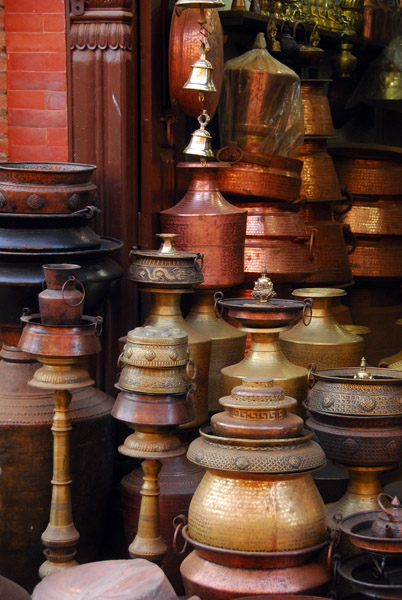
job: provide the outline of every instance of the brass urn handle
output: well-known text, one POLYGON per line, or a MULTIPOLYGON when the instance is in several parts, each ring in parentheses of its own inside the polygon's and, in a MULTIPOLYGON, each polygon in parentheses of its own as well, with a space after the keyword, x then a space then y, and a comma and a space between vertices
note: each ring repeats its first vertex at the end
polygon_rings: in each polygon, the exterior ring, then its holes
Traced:
POLYGON ((214 295, 214 312, 217 317, 218 318, 222 318, 223 312, 223 307, 221 304, 219 307, 219 303, 224 297, 224 293, 221 291, 216 291, 214 295))
POLYGON ((313 312, 314 299, 310 297, 304 299, 304 304, 302 316, 302 321, 305 326, 309 326, 311 322, 312 318, 313 312))
POLYGON ((184 554, 186 550, 187 546, 187 540, 184 541, 184 544, 180 551, 178 550, 177 543, 179 533, 181 533, 183 528, 187 523, 187 518, 184 514, 180 514, 173 519, 173 525, 175 529, 173 539, 173 543, 172 543, 175 554, 179 556, 184 554))
POLYGON ((317 228, 312 228, 310 232, 309 249, 309 256, 310 260, 314 260, 315 257, 314 252, 316 240, 316 237, 318 232, 317 228))
POLYGON ((186 372, 186 376, 187 376, 189 380, 194 380, 196 376, 197 373, 194 361, 190 356, 189 354, 189 350, 187 350, 187 355, 186 372))
POLYGON ((197 390, 197 386, 195 383, 191 383, 189 386, 186 396, 186 402, 190 407, 194 407, 195 395, 197 390))
POLYGON ((313 388, 316 382, 316 380, 314 376, 316 369, 317 371, 317 367, 316 363, 310 363, 307 368, 307 373, 308 385, 309 389, 313 388))
POLYGON ((203 270, 204 264, 204 254, 199 252, 197 252, 195 259, 194 257, 194 262, 195 268, 200 270, 201 271, 203 270), (199 263, 198 261, 200 261, 200 265, 199 263))

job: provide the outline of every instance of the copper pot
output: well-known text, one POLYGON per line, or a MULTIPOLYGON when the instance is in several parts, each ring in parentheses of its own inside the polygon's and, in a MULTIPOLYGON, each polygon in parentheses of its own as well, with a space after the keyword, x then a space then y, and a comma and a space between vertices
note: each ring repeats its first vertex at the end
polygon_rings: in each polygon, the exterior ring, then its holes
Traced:
POLYGON ((161 212, 160 216, 163 230, 172 233, 180 232, 180 236, 176 243, 178 250, 188 250, 195 247, 204 254, 204 281, 199 287, 212 288, 234 286, 243 281, 244 243, 247 212, 232 205, 224 199, 218 188, 216 180, 217 174, 220 169, 228 169, 229 165, 225 163, 180 163, 178 167, 189 168, 191 177, 190 185, 187 192, 181 201, 173 207, 161 212))
POLYGON ((306 138, 300 150, 298 158, 303 161, 303 167, 301 175, 302 182, 301 187, 301 195, 306 197, 308 202, 317 201, 338 201, 342 199, 342 195, 338 178, 332 159, 327 150, 327 142, 325 138, 313 137, 306 138))
POLYGON ((354 196, 353 206, 345 214, 340 217, 341 221, 349 225, 353 233, 365 235, 402 235, 402 198, 399 196, 370 197, 354 196))
POLYGON ((368 236, 356 235, 357 242, 355 251, 350 256, 350 262, 353 275, 366 278, 393 279, 400 279, 402 276, 402 241, 399 237, 391 238, 393 237, 368 236))
POLYGON ((223 69, 223 33, 219 15, 216 9, 205 9, 204 12, 206 20, 205 27, 208 33, 208 43, 210 48, 207 54, 207 58, 213 66, 213 81, 217 91, 213 93, 203 93, 196 90, 182 89, 189 77, 193 63, 200 58, 200 48, 201 38, 199 21, 200 15, 200 8, 187 8, 183 10, 175 7, 172 17, 169 41, 169 81, 171 102, 175 111, 181 111, 190 116, 198 117, 205 108, 212 119, 217 108, 222 87, 223 69))
POLYGON ((0 164, 0 211, 11 213, 29 213, 68 214, 95 202, 97 188, 90 180, 97 166, 77 163, 14 162, 0 164))
POLYGON ((59 263, 61 264, 49 264, 43 265, 47 289, 45 289, 39 294, 38 299, 40 313, 42 323, 49 325, 74 325, 79 324, 82 316, 83 308, 83 303, 85 296, 85 289, 76 276, 81 268, 79 265, 59 263), (76 285, 79 285, 83 291, 76 289, 76 285))
POLYGON ((359 195, 400 196, 402 192, 402 174, 400 165, 402 150, 398 148, 376 145, 354 144, 332 146, 329 150, 332 156, 340 184, 347 187, 350 193, 359 195))
POLYGON ((218 174, 218 185, 225 196, 244 202, 250 200, 254 201, 259 198, 266 199, 266 198, 291 202, 297 200, 300 194, 302 162, 296 159, 273 155, 258 155, 244 152, 238 148, 233 150, 223 148, 218 154, 219 159, 232 161, 231 169, 223 169, 218 174))
POLYGON ((305 136, 316 135, 330 137, 334 135, 334 132, 329 102, 325 92, 325 86, 332 80, 324 79, 301 79, 301 89, 303 112, 305 132, 305 136))

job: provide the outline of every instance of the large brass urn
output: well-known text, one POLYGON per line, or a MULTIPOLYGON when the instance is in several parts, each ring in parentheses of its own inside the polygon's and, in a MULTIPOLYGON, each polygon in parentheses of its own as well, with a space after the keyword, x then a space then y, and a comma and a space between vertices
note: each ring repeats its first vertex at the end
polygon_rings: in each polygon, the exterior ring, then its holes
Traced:
POLYGON ((320 369, 354 366, 359 365, 363 354, 363 338, 350 332, 337 322, 333 314, 332 305, 333 299, 340 298, 346 295, 345 290, 334 288, 306 288, 294 290, 291 294, 299 299, 309 297, 314 298, 314 305, 312 309, 312 317, 309 327, 305 327, 302 322, 298 322, 294 327, 280 334, 281 346, 286 357, 295 364, 307 367, 312 362, 320 369))
POLYGON ((182 535, 196 549, 182 562, 181 571, 187 595, 196 594, 203 600, 214 597, 218 600, 267 593, 301 593, 322 591, 330 577, 322 555, 326 540, 326 523, 325 508, 310 472, 325 463, 323 451, 312 439, 312 431, 304 427, 303 420, 291 412, 297 404, 296 400, 285 395, 284 390, 274 385, 272 378, 246 378, 219 402, 225 410, 212 416, 211 426, 200 429, 201 437, 191 443, 188 452, 189 460, 207 468, 190 504, 187 524, 182 535))

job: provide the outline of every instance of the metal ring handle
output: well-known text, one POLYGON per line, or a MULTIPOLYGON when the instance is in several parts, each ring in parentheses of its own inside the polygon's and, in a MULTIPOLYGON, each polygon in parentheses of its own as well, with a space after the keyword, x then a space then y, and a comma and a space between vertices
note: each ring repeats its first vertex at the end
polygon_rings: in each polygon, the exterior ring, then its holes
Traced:
POLYGON ((310 232, 309 251, 309 256, 310 260, 314 260, 314 251, 316 240, 316 236, 318 232, 317 228, 312 228, 310 232))
POLYGON ((124 351, 122 351, 119 356, 117 360, 117 368, 119 369, 123 368, 122 365, 122 361, 123 363, 122 359, 124 354, 124 351))
POLYGON ((197 254, 195 258, 194 259, 194 265, 202 271, 204 266, 204 254, 199 252, 197 252, 197 254), (201 264, 198 263, 199 259, 201 262, 201 264))
POLYGON ((315 382, 314 374, 317 369, 317 367, 316 363, 310 363, 307 368, 307 376, 309 388, 310 389, 314 388, 315 382))
POLYGON ((390 509, 387 509, 382 502, 381 499, 382 496, 386 497, 386 498, 392 502, 393 498, 392 496, 386 493, 382 492, 378 494, 377 499, 379 505, 382 510, 388 515, 392 517, 393 515, 390 509))
POLYGON ((193 407, 194 406, 195 394, 197 390, 197 386, 195 383, 191 383, 189 386, 186 396, 186 402, 189 406, 193 407))
POLYGON ((31 309, 29 307, 25 307, 22 309, 22 313, 21 316, 25 317, 30 315, 31 313, 31 309))
POLYGON ((342 195, 345 197, 347 204, 346 208, 342 210, 338 210, 334 205, 333 210, 333 211, 336 216, 340 216, 345 214, 350 211, 353 206, 354 202, 354 199, 352 195, 345 186, 342 189, 342 195))
POLYGON ((223 299, 224 295, 223 291, 218 291, 214 293, 214 312, 217 318, 222 318, 223 312, 223 306, 220 306, 218 310, 218 305, 219 301, 223 299))
POLYGON ((138 250, 139 249, 138 246, 134 246, 130 248, 129 259, 131 265, 133 262, 134 252, 138 250))
POLYGON ((64 283, 61 289, 62 298, 64 302, 67 306, 73 307, 77 307, 81 305, 84 301, 86 293, 85 288, 81 281, 77 280, 75 276, 71 275, 67 279, 64 283), (79 303, 68 303, 64 295, 65 287, 68 283, 72 282, 74 281, 81 286, 82 292, 82 296, 78 302, 79 303))
POLYGON ((197 374, 196 369, 194 362, 194 360, 189 356, 189 352, 188 354, 188 357, 186 365, 186 375, 189 380, 194 380, 197 374), (190 372, 191 366, 192 368, 192 375, 190 372))
POLYGON ((343 224, 342 230, 346 246, 350 244, 351 248, 347 250, 348 255, 352 254, 356 249, 357 245, 357 238, 355 234, 351 231, 350 227, 351 226, 347 224, 343 224), (351 239, 350 243, 347 239, 348 235, 351 239))
POLYGON ((94 321, 95 329, 95 334, 99 337, 101 336, 103 328, 103 319, 101 316, 97 316, 94 321))
POLYGON ((311 325, 310 324, 312 319, 313 311, 314 299, 309 297, 304 299, 304 304, 302 316, 302 321, 305 326, 311 325), (306 318, 306 314, 307 316, 308 314, 307 319, 306 318))
POLYGON ((178 551, 177 544, 178 535, 187 523, 187 518, 184 514, 180 514, 173 519, 173 525, 175 529, 174 533, 173 538, 172 546, 174 551, 177 556, 183 555, 185 553, 187 546, 187 540, 184 541, 184 544, 180 551, 179 549, 178 551))
POLYGON ((243 150, 237 145, 229 145, 219 149, 216 154, 216 157, 219 162, 230 162, 232 165, 242 161, 244 154, 243 150), (227 151, 230 153, 229 158, 225 159, 223 153, 227 151))

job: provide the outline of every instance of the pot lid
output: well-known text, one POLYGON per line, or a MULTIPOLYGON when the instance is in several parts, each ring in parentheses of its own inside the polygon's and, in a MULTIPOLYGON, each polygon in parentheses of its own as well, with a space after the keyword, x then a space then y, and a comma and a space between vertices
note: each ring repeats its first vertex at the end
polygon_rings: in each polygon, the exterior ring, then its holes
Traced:
POLYGON ((293 291, 292 295, 296 297, 307 298, 305 297, 318 298, 329 298, 340 297, 348 294, 342 289, 338 288, 316 287, 310 288, 299 288, 293 291))
POLYGON ((376 385, 380 384, 389 385, 402 385, 402 371, 392 370, 387 368, 367 367, 366 360, 363 356, 360 367, 337 368, 324 370, 314 371, 314 365, 310 372, 313 378, 322 381, 337 383, 351 383, 361 385, 376 385))
POLYGON ((158 250, 140 250, 135 247, 132 248, 131 255, 142 257, 147 257, 152 258, 159 257, 188 259, 193 260, 197 258, 198 254, 194 252, 180 251, 176 250, 174 243, 174 239, 180 234, 168 233, 155 234, 162 239, 162 244, 158 250))

